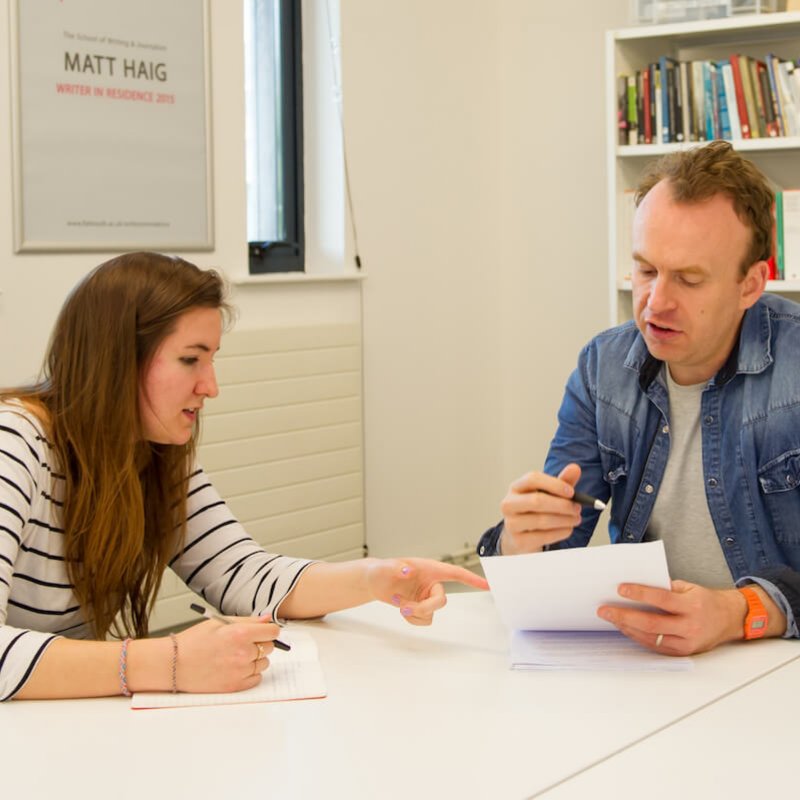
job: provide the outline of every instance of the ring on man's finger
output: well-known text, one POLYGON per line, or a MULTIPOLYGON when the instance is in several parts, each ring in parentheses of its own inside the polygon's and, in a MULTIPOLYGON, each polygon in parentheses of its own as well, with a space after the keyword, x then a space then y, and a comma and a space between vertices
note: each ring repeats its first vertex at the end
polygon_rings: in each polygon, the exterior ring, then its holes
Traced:
POLYGON ((657 648, 661 646, 664 636, 663 632, 657 635, 655 642, 655 647, 657 648))
POLYGON ((260 643, 256 643, 257 650, 257 654, 256 661, 263 659, 265 655, 265 652, 263 647, 260 643))

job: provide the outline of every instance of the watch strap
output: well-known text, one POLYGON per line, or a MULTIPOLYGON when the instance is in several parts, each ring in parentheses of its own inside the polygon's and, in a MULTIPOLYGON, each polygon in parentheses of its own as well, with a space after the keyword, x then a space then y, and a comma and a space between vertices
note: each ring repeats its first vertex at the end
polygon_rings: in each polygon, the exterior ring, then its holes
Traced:
POLYGON ((744 623, 744 638, 747 640, 761 638, 765 635, 768 621, 768 616, 767 611, 757 591, 753 588, 749 586, 738 588, 747 601, 747 612, 744 623))

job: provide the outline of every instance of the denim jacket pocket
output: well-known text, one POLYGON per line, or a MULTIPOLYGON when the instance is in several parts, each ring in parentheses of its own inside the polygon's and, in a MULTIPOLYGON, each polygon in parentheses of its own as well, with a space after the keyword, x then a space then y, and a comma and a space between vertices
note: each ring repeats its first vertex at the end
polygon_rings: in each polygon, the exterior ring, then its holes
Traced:
POLYGON ((800 448, 787 451, 763 465, 758 471, 758 481, 764 497, 764 501, 771 518, 776 539, 781 543, 800 547, 800 448))
POLYGON ((618 450, 609 446, 599 442, 599 447, 604 479, 612 488, 626 479, 628 474, 628 462, 624 454, 618 450))

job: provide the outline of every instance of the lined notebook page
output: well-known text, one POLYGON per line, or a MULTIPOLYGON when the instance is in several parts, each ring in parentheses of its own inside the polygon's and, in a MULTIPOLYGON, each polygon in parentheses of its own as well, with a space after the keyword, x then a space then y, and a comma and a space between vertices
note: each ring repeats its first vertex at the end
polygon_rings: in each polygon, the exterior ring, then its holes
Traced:
POLYGON ((291 645, 291 651, 285 652, 276 649, 269 655, 270 665, 263 675, 261 683, 255 687, 239 692, 214 694, 198 693, 134 693, 130 703, 132 709, 145 709, 267 702, 325 697, 327 693, 316 644, 310 634, 304 631, 283 629, 279 638, 291 645))

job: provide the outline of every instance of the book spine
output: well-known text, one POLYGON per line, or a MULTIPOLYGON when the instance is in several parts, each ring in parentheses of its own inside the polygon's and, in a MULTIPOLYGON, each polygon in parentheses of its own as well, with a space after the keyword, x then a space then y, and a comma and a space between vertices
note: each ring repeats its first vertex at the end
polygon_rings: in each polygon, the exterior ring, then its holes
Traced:
POLYGON ((763 107, 765 118, 767 136, 772 137, 780 136, 779 126, 775 118, 775 108, 772 97, 767 67, 764 61, 756 61, 756 66, 758 75, 760 92, 762 99, 763 107))
POLYGON ((741 137, 747 139, 751 138, 747 108, 739 59, 738 55, 732 54, 729 59, 734 87, 741 137))
POLYGON ((693 88, 693 105, 694 127, 696 136, 698 141, 703 141, 706 139, 705 116, 705 96, 704 91, 703 68, 701 61, 691 62, 691 68, 693 88))
POLYGON ((791 76, 789 71, 790 67, 793 69, 791 62, 779 62, 775 65, 776 75, 776 81, 780 95, 785 135, 790 136, 798 136, 797 114, 794 96, 793 96, 791 76))
POLYGON ((785 135, 783 118, 779 92, 775 73, 776 57, 770 54, 766 59, 767 73, 769 80, 769 85, 772 98, 773 111, 778 131, 777 135, 781 136, 785 135))
POLYGON ((791 66, 790 74, 792 89, 794 94, 796 107, 798 116, 798 127, 800 127, 800 58, 795 62, 788 62, 791 66))
POLYGON ((636 77, 633 75, 627 77, 627 96, 628 100, 627 111, 628 144, 633 145, 637 144, 638 140, 638 132, 636 88, 636 77))
POLYGON ((800 189, 782 191, 783 231, 784 276, 786 280, 800 280, 800 189))
POLYGON ((642 113, 643 131, 643 140, 645 144, 652 144, 652 138, 651 90, 650 81, 650 68, 648 67, 642 70, 641 79, 642 113))
POLYGON ((711 91, 711 104, 712 112, 711 114, 713 139, 718 139, 723 138, 720 114, 719 95, 720 86, 719 73, 715 63, 709 62, 709 68, 711 91))
POLYGON ((661 139, 661 143, 671 143, 671 137, 670 103, 669 92, 669 79, 668 81, 669 66, 666 57, 662 56, 659 61, 659 66, 661 89, 661 99, 662 119, 661 130, 662 134, 661 139))
POLYGON ((740 72, 746 106, 749 129, 749 134, 751 138, 757 138, 761 136, 759 129, 757 108, 753 91, 749 61, 746 56, 739 56, 737 60, 740 68, 740 72))
POLYGON ((658 140, 656 112, 656 83, 657 65, 651 63, 648 67, 649 82, 649 86, 650 142, 654 143, 658 140))
POLYGON ((627 78, 624 74, 617 77, 617 141, 618 145, 626 145, 628 141, 627 112, 627 78))
POLYGON ((654 95, 655 99, 656 135, 656 140, 657 144, 664 144, 663 132, 664 130, 663 123, 663 95, 661 85, 661 72, 660 67, 654 70, 654 95))
POLYGON ((695 141, 692 122, 692 102, 691 83, 689 79, 689 63, 682 60, 679 64, 680 86, 680 91, 682 103, 682 122, 684 141, 695 141))
POLYGON ((770 237, 770 253, 767 259, 768 271, 768 280, 776 280, 778 275, 777 271, 776 248, 777 226, 777 200, 774 200, 771 208, 772 222, 770 237))
POLYGON ((731 139, 731 131, 727 100, 723 75, 721 68, 717 65, 715 76, 715 94, 717 98, 718 110, 718 119, 719 125, 717 138, 721 138, 727 140, 731 139))
POLYGON ((715 138, 714 106, 713 97, 712 72, 712 66, 710 62, 704 61, 702 67, 703 71, 704 91, 704 121, 706 133, 706 139, 711 140, 715 138))
POLYGON ((786 71, 789 91, 795 111, 795 126, 800 136, 800 69, 793 61, 788 61, 784 64, 786 71))
POLYGON ((637 120, 637 144, 645 144, 644 107, 643 72, 637 69, 635 78, 636 88, 637 120))
POLYGON ((675 63, 671 65, 670 71, 672 82, 672 115, 674 135, 673 140, 682 143, 685 139, 683 119, 683 97, 681 89, 679 64, 675 63))
POLYGON ((759 136, 762 138, 770 136, 766 126, 766 109, 764 103, 763 91, 761 81, 759 66, 756 59, 749 59, 748 63, 750 68, 754 97, 756 102, 758 118, 759 136))
POLYGON ((738 112, 738 106, 734 84, 733 77, 732 67, 729 61, 725 60, 721 65, 720 72, 721 74, 730 130, 730 138, 735 140, 742 139, 741 127, 738 112))

